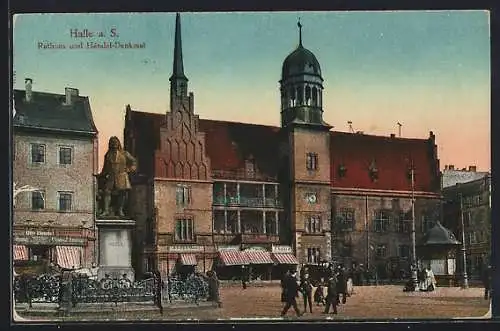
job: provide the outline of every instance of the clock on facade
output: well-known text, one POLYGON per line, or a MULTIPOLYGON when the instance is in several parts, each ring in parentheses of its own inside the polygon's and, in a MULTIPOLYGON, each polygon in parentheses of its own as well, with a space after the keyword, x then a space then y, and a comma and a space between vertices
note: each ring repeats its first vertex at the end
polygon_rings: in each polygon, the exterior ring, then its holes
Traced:
POLYGON ((317 197, 316 193, 307 193, 306 196, 306 201, 311 204, 313 204, 317 202, 317 197))

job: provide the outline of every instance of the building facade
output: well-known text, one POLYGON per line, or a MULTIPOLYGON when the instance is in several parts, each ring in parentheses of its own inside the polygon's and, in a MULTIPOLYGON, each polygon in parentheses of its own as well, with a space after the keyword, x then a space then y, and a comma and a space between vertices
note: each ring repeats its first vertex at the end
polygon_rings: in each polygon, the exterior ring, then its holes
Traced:
POLYGON ((15 114, 13 121, 13 179, 17 186, 30 185, 38 190, 20 193, 15 199, 13 218, 14 263, 19 263, 23 261, 43 261, 56 263, 67 268, 89 267, 95 261, 95 200, 94 175, 97 170, 97 130, 94 124, 88 97, 80 96, 77 89, 66 88, 65 94, 59 94, 31 91, 31 79, 26 79, 26 90, 14 90, 15 114))
MULTIPOLYGON (((480 279, 482 270, 485 264, 490 263, 491 247, 491 177, 490 173, 482 173, 480 178, 465 182, 459 182, 454 185, 443 188, 444 206, 444 220, 448 228, 462 241, 462 231, 464 232, 465 242, 467 273, 473 279, 480 279)), ((458 272, 463 272, 463 259, 459 259, 457 267, 458 272)), ((464 248, 461 245, 459 249, 464 248)), ((474 177, 478 177, 476 173, 474 177)))
POLYGON ((393 257, 406 259, 410 253, 411 201, 415 198, 417 238, 440 217, 440 175, 434 133, 426 139, 411 139, 332 131, 332 126, 324 122, 323 83, 320 65, 314 54, 304 47, 300 30, 299 45, 283 62, 280 84, 281 104, 281 127, 202 119, 195 112, 193 93, 188 93, 188 82, 183 69, 179 14, 177 15, 175 39, 173 73, 170 79, 170 110, 165 114, 144 113, 127 106, 125 118, 124 145, 138 160, 138 170, 133 180, 132 211, 138 225, 136 258, 139 271, 158 267, 163 274, 190 266, 201 272, 220 265, 239 267, 248 265, 263 277, 273 273, 272 266, 291 264, 319 265, 331 259, 368 264, 386 270, 393 257), (411 181, 411 168, 416 176, 411 181), (277 257, 283 252, 289 256, 277 257))

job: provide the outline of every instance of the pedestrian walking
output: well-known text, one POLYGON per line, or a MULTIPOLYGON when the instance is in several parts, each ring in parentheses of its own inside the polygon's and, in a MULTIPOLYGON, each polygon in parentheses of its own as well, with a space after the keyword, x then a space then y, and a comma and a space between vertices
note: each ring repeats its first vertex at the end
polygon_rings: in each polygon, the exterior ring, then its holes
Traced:
POLYGON ((162 279, 161 278, 161 273, 157 269, 154 273, 154 280, 156 288, 155 289, 155 298, 156 304, 159 308, 160 310, 160 314, 163 315, 162 295, 163 283, 162 279))
POLYGON ((333 310, 333 314, 337 314, 337 299, 338 301, 337 294, 337 282, 335 274, 332 273, 329 278, 327 284, 327 291, 326 304, 324 312, 325 314, 329 314, 330 306, 332 306, 333 310))
POLYGON ((243 266, 242 267, 242 274, 241 278, 242 284, 242 288, 245 289, 247 288, 248 276, 248 269, 243 266))
POLYGON ((215 271, 209 271, 208 273, 209 295, 210 300, 216 303, 220 309, 222 307, 222 303, 220 299, 220 292, 219 290, 220 286, 220 282, 217 276, 215 271))
POLYGON ((285 287, 285 285, 286 281, 290 274, 290 270, 287 270, 285 274, 281 280, 280 284, 281 288, 281 301, 282 303, 286 302, 285 287))
POLYGON ((304 305, 304 313, 307 309, 307 305, 309 306, 309 310, 311 314, 312 312, 312 293, 313 287, 311 282, 309 278, 309 274, 304 274, 304 278, 301 280, 300 289, 302 293, 304 305))
POLYGON ((297 277, 296 279, 297 274, 295 270, 291 270, 289 275, 286 278, 284 284, 284 294, 285 304, 280 316, 284 316, 287 314, 289 307, 293 307, 296 313, 297 317, 301 316, 300 310, 299 310, 297 305, 296 298, 298 295, 299 290, 299 286, 297 282, 297 277))
POLYGON ((336 285, 337 291, 336 295, 337 299, 337 304, 343 303, 341 304, 346 304, 347 292, 347 280, 345 270, 340 266, 339 266, 337 274, 337 281, 336 285), (342 301, 340 299, 340 296, 342 296, 342 301))

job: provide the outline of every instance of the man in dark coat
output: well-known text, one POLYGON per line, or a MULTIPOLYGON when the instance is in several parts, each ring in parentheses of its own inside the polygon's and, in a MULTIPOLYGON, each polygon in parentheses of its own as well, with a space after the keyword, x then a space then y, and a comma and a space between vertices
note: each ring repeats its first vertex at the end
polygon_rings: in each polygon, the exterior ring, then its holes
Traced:
POLYGON ((281 280, 280 284, 281 286, 281 302, 286 302, 285 287, 285 285, 286 281, 290 274, 290 270, 287 270, 285 274, 281 280))
POLYGON ((347 278, 345 270, 341 267, 338 268, 337 277, 337 281, 336 285, 337 291, 336 297, 337 295, 337 304, 340 304, 340 297, 342 294, 342 304, 346 304, 347 290, 347 278))
POLYGON ((327 314, 329 313, 330 306, 334 307, 333 308, 333 314, 337 314, 337 282, 335 274, 332 273, 329 278, 327 282, 327 291, 326 304, 324 313, 327 314))
POLYGON ((220 298, 220 291, 219 293, 220 282, 217 276, 215 271, 210 271, 208 275, 209 295, 210 300, 216 303, 220 309, 222 305, 220 298))
POLYGON ((301 281, 300 285, 300 289, 302 293, 304 304, 304 313, 307 309, 307 305, 309 305, 309 309, 311 314, 312 312, 312 293, 313 287, 308 274, 304 274, 304 276, 301 281))
POLYGON ((159 270, 154 271, 154 280, 156 288, 155 289, 155 298, 156 304, 160 310, 160 314, 164 315, 163 314, 162 295, 162 290, 164 286, 163 281, 161 278, 161 274, 159 270))
POLYGON ((296 298, 298 296, 299 286, 297 283, 296 272, 295 270, 292 270, 285 280, 284 285, 284 293, 285 305, 281 313, 281 316, 285 316, 289 308, 293 307, 298 317, 301 316, 300 310, 299 310, 297 305, 296 298))

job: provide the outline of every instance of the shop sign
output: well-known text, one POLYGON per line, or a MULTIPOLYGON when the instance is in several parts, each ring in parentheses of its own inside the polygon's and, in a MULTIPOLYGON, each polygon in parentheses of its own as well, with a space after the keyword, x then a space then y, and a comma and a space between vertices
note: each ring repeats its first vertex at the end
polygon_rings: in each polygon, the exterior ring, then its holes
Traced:
POLYGON ((202 252, 203 250, 203 246, 195 245, 175 245, 173 246, 169 246, 168 249, 169 252, 176 252, 180 253, 187 252, 202 252))
POLYGON ((78 245, 82 246, 85 244, 85 240, 83 238, 65 237, 43 236, 17 236, 13 239, 16 244, 29 245, 78 245))
POLYGON ((291 246, 285 245, 273 245, 272 248, 272 252, 275 253, 293 253, 292 248, 291 246))
POLYGON ((229 246, 229 245, 227 246, 218 246, 217 249, 219 251, 240 251, 240 246, 238 245, 233 245, 229 246))
POLYGON ((257 246, 253 246, 246 248, 245 251, 268 251, 265 248, 257 246))
POLYGON ((26 230, 25 233, 26 236, 54 236, 54 232, 53 231, 45 230, 26 230))

